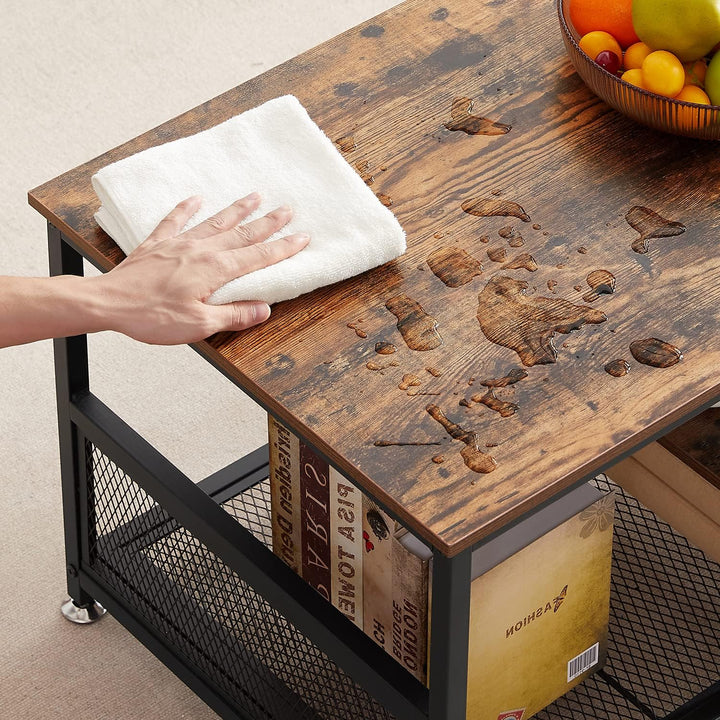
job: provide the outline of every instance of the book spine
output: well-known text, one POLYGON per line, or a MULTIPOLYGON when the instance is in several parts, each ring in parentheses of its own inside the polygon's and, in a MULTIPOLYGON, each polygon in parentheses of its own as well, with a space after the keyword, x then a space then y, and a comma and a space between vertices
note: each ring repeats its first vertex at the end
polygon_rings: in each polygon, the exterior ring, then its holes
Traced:
POLYGON ((269 458, 269 473, 271 489, 271 504, 273 551, 291 567, 296 573, 301 574, 301 533, 299 443, 297 437, 272 416, 268 414, 269 458))
POLYGON ((317 455, 310 447, 300 440, 300 461, 302 564, 302 577, 324 597, 331 602, 331 565, 329 464, 317 455))
POLYGON ((393 538, 392 549, 392 655, 422 683, 426 683, 427 677, 428 588, 429 561, 421 559, 402 544, 398 538, 393 538))
POLYGON ((362 531, 363 537, 363 628, 366 634, 375 640, 377 644, 391 652, 392 614, 392 531, 394 524, 391 519, 370 500, 367 496, 363 495, 362 531))
POLYGON ((330 505, 332 581, 332 604, 337 608, 359 627, 363 629, 363 586, 362 493, 341 474, 330 467, 330 505))

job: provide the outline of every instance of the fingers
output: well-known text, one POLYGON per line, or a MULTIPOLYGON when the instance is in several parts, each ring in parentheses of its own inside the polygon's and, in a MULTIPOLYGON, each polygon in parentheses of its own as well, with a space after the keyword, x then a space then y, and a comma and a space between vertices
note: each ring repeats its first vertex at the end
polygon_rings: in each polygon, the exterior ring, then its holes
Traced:
POLYGON ((306 247, 310 240, 309 236, 303 233, 298 233, 273 241, 265 243, 258 243, 239 248, 222 253, 222 268, 225 275, 224 283, 259 269, 275 264, 294 255, 306 247))
POLYGON ((205 239, 204 247, 212 251, 232 250, 263 242, 275 233, 282 229, 290 220, 292 216, 292 210, 288 207, 279 207, 266 215, 243 225, 237 225, 226 231, 205 239))
POLYGON ((208 237, 234 228, 259 207, 261 199, 259 194, 255 192, 234 202, 228 207, 224 209, 183 233, 183 237, 191 239, 208 237))
POLYGON ((203 199, 199 196, 193 196, 182 201, 162 220, 147 239, 158 239, 171 238, 177 235, 182 229, 188 221, 197 211, 200 207, 203 199))
POLYGON ((239 331, 261 323, 265 321, 269 318, 271 311, 270 307, 267 303, 261 302, 237 302, 216 306, 210 306, 214 314, 214 321, 217 322, 217 331, 239 331))

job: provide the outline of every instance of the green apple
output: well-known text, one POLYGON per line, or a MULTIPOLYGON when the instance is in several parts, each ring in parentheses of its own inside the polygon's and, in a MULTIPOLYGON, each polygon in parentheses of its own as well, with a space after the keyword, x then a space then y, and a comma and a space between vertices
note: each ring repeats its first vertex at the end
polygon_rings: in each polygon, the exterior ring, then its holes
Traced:
POLYGON ((689 62, 704 57, 720 40, 720 0, 632 0, 632 17, 634 29, 640 39, 654 50, 666 50, 673 53, 683 62, 689 62))
POLYGON ((709 64, 705 78, 705 90, 709 97, 712 105, 720 105, 720 52, 716 52, 709 64))

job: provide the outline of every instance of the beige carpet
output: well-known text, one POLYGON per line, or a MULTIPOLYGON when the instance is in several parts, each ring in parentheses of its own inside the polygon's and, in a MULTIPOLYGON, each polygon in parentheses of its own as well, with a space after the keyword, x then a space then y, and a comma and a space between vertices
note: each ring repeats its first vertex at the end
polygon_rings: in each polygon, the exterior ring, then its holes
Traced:
MULTIPOLYGON (((26 191, 395 4, 392 0, 212 0, 135 0, 106 4, 81 0, 29 0, 4 4, 0 19, 0 190, 1 196, 0 275, 47 275, 44 220, 26 204, 26 191)), ((0 580, 0 717, 16 720, 150 718, 159 720, 208 719, 217 717, 111 617, 89 627, 72 626, 59 615, 65 576, 53 386, 51 344, 45 342, 0 351, 0 580)), ((151 348, 109 333, 90 338, 92 389, 191 477, 197 480, 265 441, 264 414, 188 348, 151 348)))

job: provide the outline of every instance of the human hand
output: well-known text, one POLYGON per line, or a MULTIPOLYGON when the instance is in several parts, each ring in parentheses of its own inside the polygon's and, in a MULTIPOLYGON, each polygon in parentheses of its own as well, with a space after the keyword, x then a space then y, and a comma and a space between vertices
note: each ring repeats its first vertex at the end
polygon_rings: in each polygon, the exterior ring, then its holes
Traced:
POLYGON ((239 224, 259 206, 260 196, 254 192, 186 232, 178 234, 200 206, 200 198, 194 197, 181 202, 129 256, 109 272, 98 278, 113 310, 107 326, 143 342, 155 344, 177 344, 197 341, 221 330, 238 331, 265 321, 271 315, 268 303, 245 301, 212 306, 206 302, 214 291, 231 280, 289 257, 303 249, 310 240, 306 234, 294 234, 269 243, 262 242, 286 225, 292 216, 291 208, 279 208, 247 224, 239 224))

